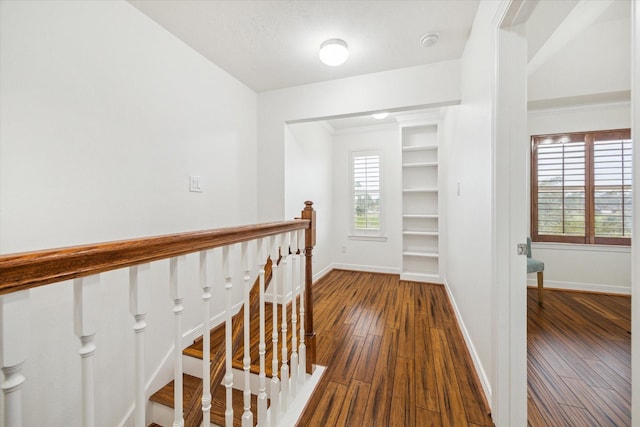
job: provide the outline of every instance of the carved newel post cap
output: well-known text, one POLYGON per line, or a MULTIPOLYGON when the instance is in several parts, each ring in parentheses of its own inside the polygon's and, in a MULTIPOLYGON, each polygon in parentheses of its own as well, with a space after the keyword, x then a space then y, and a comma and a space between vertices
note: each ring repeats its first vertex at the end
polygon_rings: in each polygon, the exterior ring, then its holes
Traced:
POLYGON ((313 204, 313 202, 311 201, 306 201, 304 202, 306 207, 311 207, 313 204))

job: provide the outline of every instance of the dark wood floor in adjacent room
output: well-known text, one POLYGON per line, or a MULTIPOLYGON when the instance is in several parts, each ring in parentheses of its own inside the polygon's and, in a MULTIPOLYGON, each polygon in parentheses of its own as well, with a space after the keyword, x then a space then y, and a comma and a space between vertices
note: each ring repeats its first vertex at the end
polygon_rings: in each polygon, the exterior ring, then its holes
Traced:
POLYGON ((314 317, 317 335, 318 363, 327 368, 298 425, 303 426, 405 426, 492 426, 492 420, 488 415, 474 369, 443 286, 401 281, 398 276, 334 270, 314 285, 314 317))
POLYGON ((528 409, 529 425, 533 427, 548 426, 631 426, 631 372, 630 297, 599 294, 546 290, 544 308, 538 306, 536 289, 528 289, 528 409))

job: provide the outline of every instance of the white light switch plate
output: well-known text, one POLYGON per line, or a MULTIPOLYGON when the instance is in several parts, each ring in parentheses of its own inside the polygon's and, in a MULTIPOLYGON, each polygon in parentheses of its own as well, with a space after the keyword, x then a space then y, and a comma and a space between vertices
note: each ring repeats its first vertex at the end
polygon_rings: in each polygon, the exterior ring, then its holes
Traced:
POLYGON ((192 192, 203 192, 202 183, 202 178, 199 176, 190 176, 190 184, 189 191, 192 192))

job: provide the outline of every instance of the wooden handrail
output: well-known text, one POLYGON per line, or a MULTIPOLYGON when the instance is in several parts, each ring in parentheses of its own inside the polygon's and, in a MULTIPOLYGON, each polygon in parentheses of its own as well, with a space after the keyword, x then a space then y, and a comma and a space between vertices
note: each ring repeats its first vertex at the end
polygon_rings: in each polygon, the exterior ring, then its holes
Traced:
POLYGON ((102 243, 39 251, 4 255, 0 256, 0 295, 67 280, 163 259, 265 237, 291 231, 310 228, 312 220, 304 219, 294 220, 192 232, 102 243))

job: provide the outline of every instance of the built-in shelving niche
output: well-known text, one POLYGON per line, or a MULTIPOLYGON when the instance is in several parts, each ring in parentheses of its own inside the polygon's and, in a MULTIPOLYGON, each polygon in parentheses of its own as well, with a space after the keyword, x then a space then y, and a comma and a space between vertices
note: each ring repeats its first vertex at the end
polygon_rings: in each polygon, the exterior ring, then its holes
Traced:
POLYGON ((411 126, 401 127, 402 154, 403 230, 402 279, 437 283, 441 283, 440 266, 440 215, 439 202, 440 197, 439 178, 439 148, 438 127, 436 123, 432 125, 411 126))

